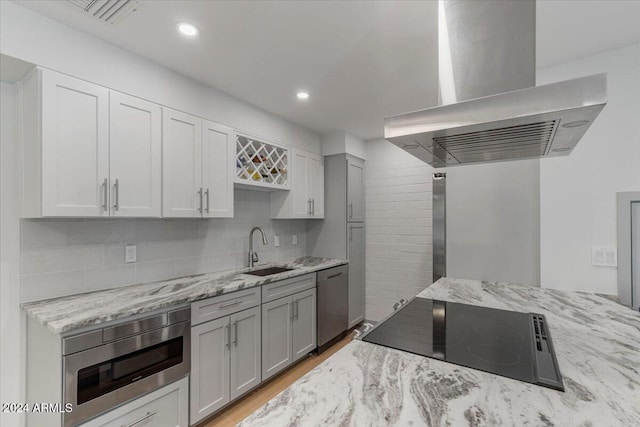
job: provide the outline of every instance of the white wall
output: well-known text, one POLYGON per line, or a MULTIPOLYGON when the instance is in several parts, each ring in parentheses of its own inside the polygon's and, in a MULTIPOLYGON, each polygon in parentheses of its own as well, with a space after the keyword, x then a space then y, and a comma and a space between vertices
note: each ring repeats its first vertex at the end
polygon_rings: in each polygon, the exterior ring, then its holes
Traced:
POLYGON ((431 181, 433 168, 385 140, 380 139, 366 142, 366 251, 366 320, 380 320, 392 312, 394 303, 403 298, 407 299, 414 296, 432 283, 432 192, 431 181))
POLYGON ((640 190, 640 43, 624 48, 610 51, 539 70, 537 74, 537 84, 543 84, 603 72, 608 72, 608 104, 569 156, 541 160, 540 180, 541 204, 541 282, 543 287, 591 291, 617 295, 617 273, 615 268, 591 267, 591 246, 616 247, 616 192, 640 190))
MULTIPOLYGON (((21 318, 19 304, 20 297, 19 268, 19 187, 19 155, 18 126, 16 114, 17 109, 15 104, 17 99, 16 91, 13 85, 1 82, 0 87, 0 402, 23 402, 23 383, 20 379, 22 352, 20 327, 21 318)), ((18 414, 0 413, 0 425, 5 426, 18 425, 18 414)))
POLYGON ((188 78, 132 53, 44 17, 9 1, 0 1, 0 53, 81 78, 164 105, 209 119, 266 139, 301 148, 316 153, 320 153, 320 136, 288 121, 188 78))
POLYGON ((235 190, 235 219, 68 219, 22 220, 21 245, 21 301, 36 300, 60 296, 219 270, 246 267, 250 230, 255 225, 261 226, 267 234, 270 244, 264 247, 256 235, 254 246, 260 257, 260 263, 285 260, 306 255, 306 226, 303 220, 270 220, 269 193, 260 191, 235 190), (124 263, 124 244, 137 244, 137 263, 124 263), (273 234, 280 235, 280 247, 274 248, 273 242, 273 234), (298 246, 292 246, 292 234, 298 235, 298 246))
POLYGON ((357 157, 366 160, 366 153, 365 142, 359 138, 343 131, 335 131, 322 136, 322 150, 321 154, 324 156, 346 153, 357 157))
POLYGON ((503 282, 539 286, 539 160, 523 160, 517 161, 446 168, 446 225, 447 277, 503 282))

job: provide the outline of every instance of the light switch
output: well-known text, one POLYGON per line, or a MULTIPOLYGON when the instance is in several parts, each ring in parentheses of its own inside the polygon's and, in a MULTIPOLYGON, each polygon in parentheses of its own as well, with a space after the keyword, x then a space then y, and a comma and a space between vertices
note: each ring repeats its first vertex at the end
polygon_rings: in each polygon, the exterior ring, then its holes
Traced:
POLYGON ((278 235, 274 235, 274 247, 279 247, 280 245, 280 237, 278 235))
POLYGON ((617 267, 617 252, 616 248, 606 247, 592 247, 592 266, 617 267))
POLYGON ((292 236, 292 245, 296 246, 298 243, 297 235, 295 234, 293 235, 292 236))
POLYGON ((132 263, 136 262, 137 258, 137 249, 136 245, 125 245, 125 262, 128 263, 132 263))

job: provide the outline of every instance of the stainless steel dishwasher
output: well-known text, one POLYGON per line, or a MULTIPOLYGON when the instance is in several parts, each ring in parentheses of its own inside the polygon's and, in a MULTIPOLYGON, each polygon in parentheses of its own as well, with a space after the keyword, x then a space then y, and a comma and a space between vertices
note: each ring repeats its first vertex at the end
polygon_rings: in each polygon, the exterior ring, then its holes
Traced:
POLYGON ((345 336, 348 328, 348 265, 341 265, 341 266, 319 271, 317 274, 317 337, 318 353, 321 353, 337 341, 345 336))

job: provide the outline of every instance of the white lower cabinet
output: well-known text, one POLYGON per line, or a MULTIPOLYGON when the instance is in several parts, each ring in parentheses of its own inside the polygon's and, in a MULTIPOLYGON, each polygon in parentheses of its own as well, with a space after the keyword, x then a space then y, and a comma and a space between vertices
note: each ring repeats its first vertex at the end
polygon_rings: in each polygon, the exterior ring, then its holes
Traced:
POLYGON ((188 377, 184 378, 132 401, 83 424, 82 427, 112 427, 133 426, 140 427, 144 426, 163 427, 189 427, 188 417, 189 384, 188 377))
POLYGON ((281 371, 291 364, 316 348, 316 289, 312 288, 262 305, 262 345, 263 349, 262 364, 262 378, 265 380, 281 371))
POLYGON ((192 359, 191 370, 191 424, 194 424, 212 414, 232 400, 255 387, 261 382, 260 361, 261 350, 260 331, 260 308, 259 306, 191 327, 191 355, 192 359))

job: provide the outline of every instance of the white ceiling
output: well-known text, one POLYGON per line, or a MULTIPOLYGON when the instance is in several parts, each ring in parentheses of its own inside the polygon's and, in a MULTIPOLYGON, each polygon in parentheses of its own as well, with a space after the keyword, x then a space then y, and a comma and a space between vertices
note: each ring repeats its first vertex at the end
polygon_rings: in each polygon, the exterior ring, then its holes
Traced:
MULTIPOLYGON (((366 139, 382 136, 383 117, 437 105, 437 1, 353 1, 333 2, 311 1, 148 1, 137 11, 118 24, 105 24, 76 10, 62 1, 39 0, 18 3, 35 11, 136 53, 201 82, 207 84, 320 133, 343 130, 366 139), (176 33, 175 24, 181 21, 193 22, 202 32, 198 39, 188 40, 176 33), (300 88, 311 92, 311 98, 305 102, 298 101, 294 95, 300 88)), ((539 68, 610 49, 640 42, 640 1, 550 1, 539 0, 537 4, 537 63, 539 68)))

